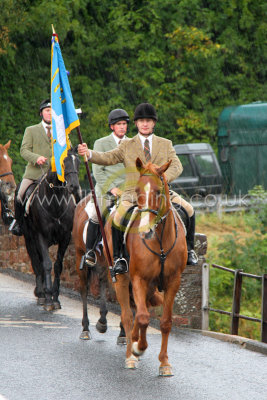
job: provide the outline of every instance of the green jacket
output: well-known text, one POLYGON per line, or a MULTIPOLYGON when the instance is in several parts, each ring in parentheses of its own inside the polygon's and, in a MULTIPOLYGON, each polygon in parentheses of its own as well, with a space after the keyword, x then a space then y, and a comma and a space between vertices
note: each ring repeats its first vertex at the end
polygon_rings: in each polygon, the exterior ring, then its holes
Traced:
MULTIPOLYGON (((116 187, 120 187, 121 189, 125 181, 125 176, 124 165, 121 163, 109 166, 99 165, 93 164, 92 166, 93 174, 96 182, 95 191, 98 198, 106 194, 107 192, 116 187)), ((115 149, 117 146, 112 134, 111 135, 101 138, 95 141, 94 146, 94 150, 100 152, 104 152, 115 149)))
POLYGON ((21 146, 20 151, 21 156, 28 162, 23 178, 31 179, 36 180, 44 173, 49 169, 51 160, 52 152, 52 147, 49 139, 41 122, 39 124, 32 126, 26 128, 23 138, 21 146), (40 156, 43 156, 47 158, 47 164, 40 166, 35 163, 40 156))

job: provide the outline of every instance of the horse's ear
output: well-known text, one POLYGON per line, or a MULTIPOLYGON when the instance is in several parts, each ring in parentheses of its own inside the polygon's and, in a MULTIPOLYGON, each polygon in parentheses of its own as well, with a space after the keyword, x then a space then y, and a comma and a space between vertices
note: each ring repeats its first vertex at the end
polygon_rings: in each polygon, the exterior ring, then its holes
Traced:
POLYGON ((11 140, 9 140, 4 146, 6 150, 8 150, 10 146, 11 142, 11 140))
POLYGON ((159 174, 160 177, 169 167, 172 161, 173 160, 170 160, 164 164, 160 167, 159 167, 156 169, 158 174, 159 174))
POLYGON ((139 172, 140 172, 143 167, 143 164, 140 158, 138 157, 136 160, 136 167, 139 172))

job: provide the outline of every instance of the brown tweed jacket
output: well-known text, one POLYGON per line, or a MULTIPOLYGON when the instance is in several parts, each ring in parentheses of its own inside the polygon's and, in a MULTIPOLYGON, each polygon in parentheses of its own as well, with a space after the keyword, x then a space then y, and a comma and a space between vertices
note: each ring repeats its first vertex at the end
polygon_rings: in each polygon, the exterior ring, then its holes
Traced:
MULTIPOLYGON (((92 151, 92 156, 90 160, 91 162, 102 165, 112 165, 123 162, 125 169, 121 172, 126 174, 125 185, 122 200, 133 202, 136 202, 135 187, 140 175, 135 166, 137 156, 146 164, 145 156, 139 136, 137 135, 131 139, 126 139, 116 148, 110 151, 104 152, 100 152, 92 151)), ((151 162, 159 166, 163 165, 167 161, 172 160, 172 162, 166 173, 167 181, 170 182, 179 176, 182 172, 183 168, 181 163, 170 140, 153 135, 152 142, 152 147, 151 162)))

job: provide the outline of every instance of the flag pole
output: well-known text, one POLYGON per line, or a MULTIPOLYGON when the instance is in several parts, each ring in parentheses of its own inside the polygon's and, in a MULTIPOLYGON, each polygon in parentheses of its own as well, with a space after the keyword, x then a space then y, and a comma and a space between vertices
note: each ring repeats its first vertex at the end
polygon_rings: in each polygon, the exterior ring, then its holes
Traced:
MULTIPOLYGON (((98 219, 102 236, 104 245, 105 248, 108 261, 110 273, 111 274, 112 282, 115 283, 116 281, 116 277, 114 273, 113 272, 113 265, 109 249, 105 232, 102 219, 97 200, 94 186, 89 167, 87 157, 88 156, 84 155, 84 161, 89 182, 94 202, 98 219)), ((80 144, 84 143, 82 137, 79 125, 77 128, 77 132, 80 144)))
MULTIPOLYGON (((95 206, 101 233, 103 238, 104 246, 109 266, 110 274, 111 274, 112 282, 116 283, 116 277, 114 273, 112 260, 111 257, 105 233, 101 215, 98 204, 92 179, 88 164, 87 156, 85 154, 84 158, 87 174, 95 206)), ((83 142, 79 124, 78 123, 78 127, 76 124, 76 127, 80 144, 84 143, 83 142)), ((57 41, 58 40, 58 36, 55 31, 53 24, 51 24, 53 36, 57 37, 57 41)), ((52 58, 51 60, 51 72, 52 70, 52 58)), ((51 81, 51 89, 52 87, 52 79, 51 81)), ((73 103, 72 97, 71 95, 71 99, 73 103)), ((51 75, 51 80, 52 78, 52 73, 51 75)), ((74 103, 73 106, 74 108, 74 103)))

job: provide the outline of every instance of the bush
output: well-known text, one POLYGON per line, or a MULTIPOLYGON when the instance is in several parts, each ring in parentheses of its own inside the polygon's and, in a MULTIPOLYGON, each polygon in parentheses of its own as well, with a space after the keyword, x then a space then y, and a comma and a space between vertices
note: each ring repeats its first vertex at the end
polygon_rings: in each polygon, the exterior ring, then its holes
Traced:
MULTIPOLYGON (((248 274, 262 275, 267 272, 267 192, 263 190, 259 185, 249 192, 252 203, 252 207, 249 212, 244 214, 243 217, 246 225, 251 234, 245 239, 236 232, 224 236, 224 241, 217 245, 216 258, 216 263, 223 266, 233 269, 241 269, 248 274)), ((231 311, 234 279, 232 274, 212 268, 210 272, 210 299, 211 307, 227 311, 231 311)), ((243 277, 242 292, 241 309, 240 313, 247 316, 261 318, 261 281, 251 278, 243 277)), ((240 320, 239 331, 240 335, 247 336, 254 339, 260 340, 260 328, 258 324, 244 320, 240 320)), ((210 313, 210 329, 225 332, 229 332, 230 321, 228 317, 213 313, 210 313)), ((211 263, 215 263, 214 258, 211 263)))

